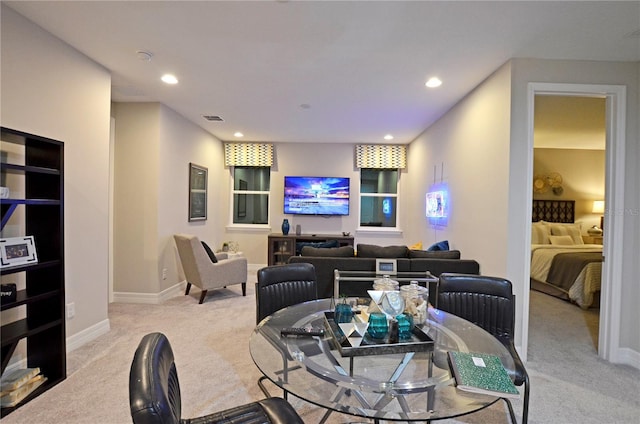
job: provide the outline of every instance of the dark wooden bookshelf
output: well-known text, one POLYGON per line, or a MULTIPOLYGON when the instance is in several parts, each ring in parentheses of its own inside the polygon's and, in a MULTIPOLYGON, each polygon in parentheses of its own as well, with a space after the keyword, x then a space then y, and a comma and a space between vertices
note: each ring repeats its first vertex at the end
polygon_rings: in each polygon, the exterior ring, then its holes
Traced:
POLYGON ((25 287, 17 291, 16 300, 1 303, 0 309, 3 313, 16 308, 24 308, 24 318, 4 324, 0 329, 1 349, 1 371, 4 373, 19 343, 26 339, 26 366, 32 368, 39 367, 47 381, 31 393, 16 406, 0 409, 0 416, 5 416, 62 381, 66 378, 65 288, 64 244, 64 144, 60 141, 1 127, 1 142, 22 146, 25 163, 0 162, 0 170, 4 181, 9 174, 17 175, 24 182, 24 197, 17 198, 11 195, 9 199, 0 199, 3 236, 6 224, 21 228, 21 235, 34 237, 38 263, 9 267, 0 270, 3 279, 12 274, 23 274, 25 287), (17 210, 23 211, 24 218, 11 220, 17 210))

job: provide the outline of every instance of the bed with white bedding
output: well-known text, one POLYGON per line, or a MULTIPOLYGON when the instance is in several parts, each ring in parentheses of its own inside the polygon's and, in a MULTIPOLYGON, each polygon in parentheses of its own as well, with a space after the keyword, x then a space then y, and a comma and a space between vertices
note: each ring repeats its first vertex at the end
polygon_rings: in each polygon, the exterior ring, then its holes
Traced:
POLYGON ((574 302, 582 308, 588 308, 598 303, 601 284, 602 258, 602 246, 589 244, 569 245, 533 244, 531 256, 531 288, 574 302))
POLYGON ((575 200, 538 200, 534 199, 532 213, 531 242, 531 268, 530 272, 531 288, 574 302, 583 308, 599 305, 599 295, 601 284, 602 258, 602 245, 583 243, 581 224, 574 222, 575 200))

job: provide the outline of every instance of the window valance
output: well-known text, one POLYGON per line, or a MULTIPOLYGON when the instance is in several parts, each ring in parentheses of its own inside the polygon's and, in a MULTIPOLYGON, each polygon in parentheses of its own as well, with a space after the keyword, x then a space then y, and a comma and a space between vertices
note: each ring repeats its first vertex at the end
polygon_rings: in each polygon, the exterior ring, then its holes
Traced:
POLYGON ((225 166, 244 166, 267 167, 272 166, 273 158, 273 144, 267 143, 224 143, 225 153, 225 166))
POLYGON ((360 168, 398 169, 402 169, 406 168, 406 145, 356 145, 356 166, 360 168))

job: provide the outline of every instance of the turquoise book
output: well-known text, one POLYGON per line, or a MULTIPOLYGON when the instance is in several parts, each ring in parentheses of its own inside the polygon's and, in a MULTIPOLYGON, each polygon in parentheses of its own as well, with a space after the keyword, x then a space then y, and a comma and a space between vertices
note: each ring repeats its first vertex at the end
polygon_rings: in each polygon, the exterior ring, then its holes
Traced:
POLYGON ((497 356, 484 353, 449 351, 448 354, 450 364, 456 383, 457 388, 464 391, 491 395, 508 398, 519 398, 520 394, 508 374, 506 370, 497 356))

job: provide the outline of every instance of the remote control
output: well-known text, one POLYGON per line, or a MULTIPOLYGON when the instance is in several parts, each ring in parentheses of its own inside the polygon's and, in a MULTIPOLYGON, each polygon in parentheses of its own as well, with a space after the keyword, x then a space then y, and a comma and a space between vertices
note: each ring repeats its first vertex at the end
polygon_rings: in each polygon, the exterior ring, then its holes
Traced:
POLYGON ((304 336, 308 337, 315 336, 323 336, 325 330, 316 328, 295 328, 283 328, 281 331, 281 336, 304 336))

